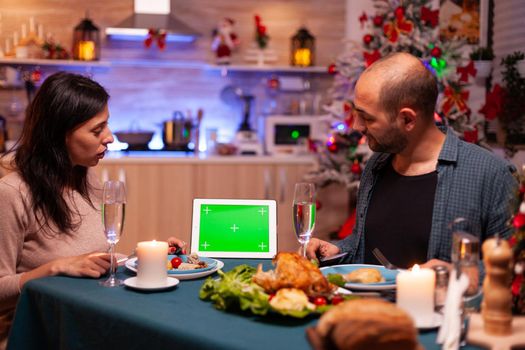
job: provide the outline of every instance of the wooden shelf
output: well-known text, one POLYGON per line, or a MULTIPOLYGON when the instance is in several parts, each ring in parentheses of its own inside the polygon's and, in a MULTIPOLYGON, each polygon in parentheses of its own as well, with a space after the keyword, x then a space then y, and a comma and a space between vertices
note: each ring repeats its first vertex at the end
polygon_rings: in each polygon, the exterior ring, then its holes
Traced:
POLYGON ((25 65, 38 66, 58 66, 62 67, 83 68, 102 68, 106 69, 111 67, 111 62, 107 61, 85 61, 71 60, 37 59, 31 59, 9 58, 0 58, 0 65, 25 66, 25 65))
POLYGON ((220 72, 223 76, 230 72, 255 72, 295 73, 302 74, 308 73, 319 74, 328 74, 327 68, 323 66, 305 67, 297 67, 277 65, 265 65, 261 66, 248 64, 218 65, 192 61, 176 61, 145 59, 121 59, 94 61, 60 60, 40 59, 0 58, 0 65, 21 66, 57 66, 66 69, 77 69, 81 68, 92 69, 109 69, 113 67, 136 67, 157 68, 180 69, 191 69, 204 70, 214 72, 220 72))
POLYGON ((321 74, 325 73, 328 74, 328 68, 323 66, 303 67, 294 67, 290 66, 270 65, 271 64, 261 66, 255 65, 235 65, 207 65, 206 69, 213 71, 219 71, 222 73, 230 71, 233 72, 265 72, 288 73, 312 73, 321 74))

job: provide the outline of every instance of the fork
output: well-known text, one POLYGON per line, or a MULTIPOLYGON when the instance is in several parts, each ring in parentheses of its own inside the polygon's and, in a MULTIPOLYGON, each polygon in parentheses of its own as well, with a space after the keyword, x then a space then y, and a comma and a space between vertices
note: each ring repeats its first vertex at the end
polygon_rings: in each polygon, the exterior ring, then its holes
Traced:
POLYGON ((383 254, 378 248, 374 248, 372 251, 373 254, 382 265, 388 269, 395 270, 399 269, 396 265, 392 264, 383 254))

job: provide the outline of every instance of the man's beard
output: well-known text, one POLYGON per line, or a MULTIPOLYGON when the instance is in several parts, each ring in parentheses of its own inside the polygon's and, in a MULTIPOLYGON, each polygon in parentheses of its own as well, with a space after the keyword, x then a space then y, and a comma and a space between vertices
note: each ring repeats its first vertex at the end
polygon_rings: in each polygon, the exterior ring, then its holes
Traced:
POLYGON ((407 137, 396 128, 392 127, 382 134, 385 136, 380 140, 376 139, 373 135, 367 133, 368 143, 371 150, 375 152, 388 153, 395 154, 399 153, 404 150, 408 143, 407 137))

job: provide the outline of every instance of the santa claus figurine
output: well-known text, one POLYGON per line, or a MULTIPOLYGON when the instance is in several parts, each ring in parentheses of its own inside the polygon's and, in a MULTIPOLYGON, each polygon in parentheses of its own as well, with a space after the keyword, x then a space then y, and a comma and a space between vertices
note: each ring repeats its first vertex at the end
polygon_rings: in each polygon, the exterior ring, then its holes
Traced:
POLYGON ((230 62, 232 51, 238 46, 240 42, 237 36, 233 31, 234 20, 228 18, 224 18, 219 24, 217 29, 213 30, 214 38, 212 42, 212 50, 214 50, 216 54, 216 64, 229 64, 230 62))

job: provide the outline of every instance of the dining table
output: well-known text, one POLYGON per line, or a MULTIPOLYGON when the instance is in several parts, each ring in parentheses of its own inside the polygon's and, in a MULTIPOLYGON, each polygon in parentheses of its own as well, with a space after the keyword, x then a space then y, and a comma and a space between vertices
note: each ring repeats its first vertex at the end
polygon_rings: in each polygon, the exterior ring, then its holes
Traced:
MULTIPOLYGON (((9 338, 7 350, 24 349, 159 349, 211 349, 246 350, 311 349, 305 330, 317 324, 319 315, 311 315, 301 319, 270 313, 264 316, 253 315, 247 312, 217 310, 211 302, 199 299, 199 291, 206 278, 217 278, 217 272, 210 276, 189 280, 182 280, 175 288, 159 291, 134 290, 124 286, 111 288, 100 286, 97 279, 56 276, 31 280, 24 285, 18 302, 9 338)), ((245 264, 255 267, 261 263, 265 270, 272 268, 270 259, 221 259, 224 263, 223 271, 228 271, 238 265, 245 264)), ((437 328, 419 332, 419 341, 425 349, 440 349, 442 345, 436 344, 437 328)), ((122 266, 117 270, 117 276, 122 279, 133 277, 135 273, 122 266)), ((461 349, 481 349, 470 344, 461 349)))

